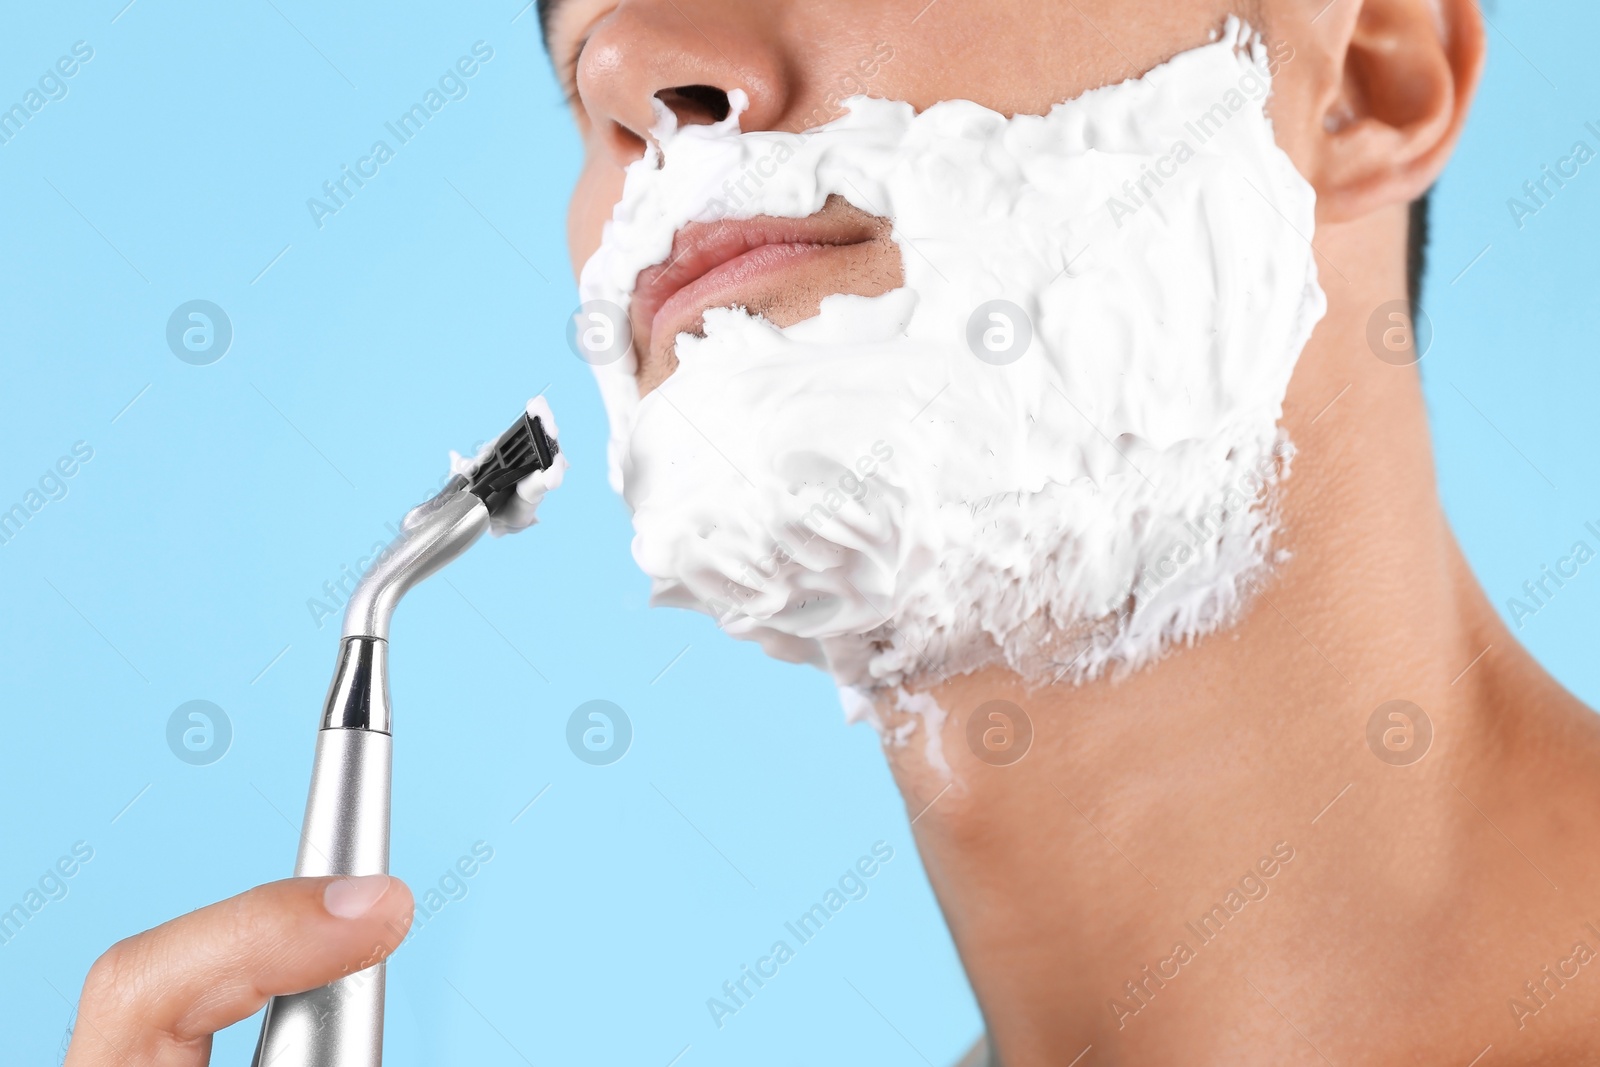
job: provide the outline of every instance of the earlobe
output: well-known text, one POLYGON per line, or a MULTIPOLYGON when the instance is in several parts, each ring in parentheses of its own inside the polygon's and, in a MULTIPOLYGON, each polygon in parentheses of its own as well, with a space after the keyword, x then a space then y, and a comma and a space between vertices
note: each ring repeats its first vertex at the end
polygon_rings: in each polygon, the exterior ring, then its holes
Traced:
POLYGON ((1330 81, 1318 101, 1321 119, 1313 184, 1317 189, 1319 217, 1328 222, 1348 221, 1382 207, 1408 202, 1422 195, 1435 182, 1459 136, 1485 59, 1483 22, 1474 0, 1341 0, 1311 27, 1333 58, 1330 81))

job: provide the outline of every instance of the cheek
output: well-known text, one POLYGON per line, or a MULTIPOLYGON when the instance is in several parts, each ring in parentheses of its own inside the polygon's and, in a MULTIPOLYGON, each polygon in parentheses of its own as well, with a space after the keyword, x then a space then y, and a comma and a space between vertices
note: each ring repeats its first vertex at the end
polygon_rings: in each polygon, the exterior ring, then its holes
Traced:
POLYGON ((881 11, 883 18, 866 32, 869 40, 886 40, 895 52, 871 81, 870 95, 911 102, 919 111, 943 99, 970 99, 1006 114, 1040 114, 1087 91, 1138 76, 1180 52, 1205 44, 1235 10, 1249 5, 1230 0, 1075 0, 1070 3, 1041 3, 1037 0, 991 0, 982 4, 927 4, 926 0, 871 4, 839 0, 834 13, 837 23, 858 31, 865 9, 881 11), (907 33, 908 21, 915 16, 917 24, 907 33))
MULTIPOLYGON (((1318 74, 1307 60, 1292 60, 1281 65, 1272 82, 1271 93, 1266 105, 1266 114, 1273 124, 1274 136, 1279 147, 1288 155, 1299 173, 1315 186, 1322 138, 1326 137, 1323 116, 1322 90, 1315 80, 1318 74)), ((1319 225, 1323 219, 1323 199, 1319 196, 1317 214, 1319 225)))
POLYGON ((583 265, 599 246, 604 225, 622 194, 624 173, 615 163, 599 154, 590 151, 569 205, 567 229, 569 250, 575 275, 581 271, 583 265))

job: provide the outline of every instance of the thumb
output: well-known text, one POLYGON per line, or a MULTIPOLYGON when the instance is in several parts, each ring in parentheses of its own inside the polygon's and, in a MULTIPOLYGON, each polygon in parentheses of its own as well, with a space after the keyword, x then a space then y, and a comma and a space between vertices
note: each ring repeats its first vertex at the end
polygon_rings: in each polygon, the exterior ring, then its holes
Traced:
POLYGON ((413 912, 412 896, 403 882, 384 874, 350 877, 288 879, 261 886, 117 943, 96 961, 86 980, 66 1067, 158 1063, 163 1067, 203 1067, 208 1062, 212 1034, 257 1012, 270 997, 315 988, 378 963, 392 953, 408 932, 413 912))

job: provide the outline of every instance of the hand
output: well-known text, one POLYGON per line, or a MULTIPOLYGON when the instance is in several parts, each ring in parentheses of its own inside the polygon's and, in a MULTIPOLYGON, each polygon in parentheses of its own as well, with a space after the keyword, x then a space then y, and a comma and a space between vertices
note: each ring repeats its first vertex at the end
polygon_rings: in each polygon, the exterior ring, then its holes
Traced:
POLYGON ((117 943, 98 959, 87 976, 65 1067, 205 1067, 209 1062, 214 1033, 259 1011, 270 997, 319 987, 388 958, 404 937, 414 916, 411 892, 399 879, 377 875, 354 878, 297 878, 264 885, 117 943))

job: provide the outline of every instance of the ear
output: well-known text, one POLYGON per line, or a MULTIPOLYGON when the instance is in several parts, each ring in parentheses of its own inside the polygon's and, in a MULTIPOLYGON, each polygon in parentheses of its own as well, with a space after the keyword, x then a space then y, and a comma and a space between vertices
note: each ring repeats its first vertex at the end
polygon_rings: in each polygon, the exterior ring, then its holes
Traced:
POLYGON ((1323 125, 1312 137, 1317 146, 1310 180, 1318 193, 1318 215, 1326 221, 1349 221, 1384 206, 1407 203, 1421 196, 1437 179, 1458 139, 1481 74, 1485 53, 1484 28, 1476 0, 1335 0, 1308 26, 1319 50, 1328 60, 1329 78, 1315 103, 1323 125))

